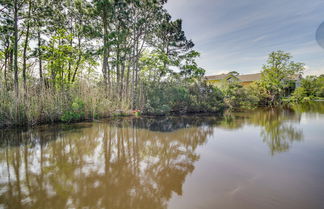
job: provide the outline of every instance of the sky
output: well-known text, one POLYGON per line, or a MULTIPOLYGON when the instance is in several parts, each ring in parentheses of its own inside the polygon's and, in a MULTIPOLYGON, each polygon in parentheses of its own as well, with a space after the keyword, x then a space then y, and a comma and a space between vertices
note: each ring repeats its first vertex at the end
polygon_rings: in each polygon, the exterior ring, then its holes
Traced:
POLYGON ((294 61, 305 63, 306 67, 305 75, 315 75, 324 74, 324 48, 320 47, 316 40, 316 32, 319 27, 324 21, 324 0, 168 0, 166 8, 174 19, 182 18, 183 22, 183 28, 188 39, 192 39, 195 44, 195 49, 201 53, 201 57, 198 60, 199 65, 206 70, 206 75, 211 75, 229 72, 235 70, 241 74, 256 73, 262 71, 262 65, 265 64, 269 53, 273 51, 281 50, 291 53, 294 61))

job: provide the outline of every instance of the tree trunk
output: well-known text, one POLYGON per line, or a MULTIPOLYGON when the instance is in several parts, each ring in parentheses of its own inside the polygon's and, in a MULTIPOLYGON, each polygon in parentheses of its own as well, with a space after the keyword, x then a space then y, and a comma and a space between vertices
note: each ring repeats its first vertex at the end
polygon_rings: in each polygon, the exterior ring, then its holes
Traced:
POLYGON ((19 92, 18 73, 18 5, 17 0, 14 0, 14 50, 13 48, 14 54, 14 84, 17 98, 19 96, 19 92))
POLYGON ((135 78, 134 89, 134 102, 133 100, 134 104, 134 108, 137 108, 138 106, 138 88, 139 78, 138 67, 138 63, 139 57, 138 59, 139 53, 139 44, 138 40, 136 40, 135 47, 134 52, 135 50, 134 63, 135 78))
POLYGON ((119 39, 117 40, 116 53, 116 95, 119 95, 120 93, 120 88, 121 90, 120 85, 120 50, 119 39))
POLYGON ((5 50, 5 61, 4 65, 5 63, 4 70, 4 86, 6 90, 8 88, 7 83, 7 71, 8 67, 9 53, 9 46, 7 46, 5 50))
POLYGON ((125 92, 126 100, 129 106, 130 94, 129 96, 129 91, 130 75, 130 66, 131 60, 129 60, 127 68, 126 79, 126 83, 125 92))
MULTIPOLYGON (((13 78, 12 77, 13 67, 14 69, 13 65, 14 55, 12 46, 9 45, 9 57, 8 66, 7 79, 10 81, 12 81, 13 78), (9 79, 8 77, 9 75, 9 79)), ((12 88, 12 82, 9 82, 9 83, 10 86, 8 87, 12 88)))
MULTIPOLYGON (((72 71, 71 73, 72 65, 72 60, 71 62, 72 53, 69 53, 70 59, 68 63, 68 78, 67 79, 68 83, 71 83, 72 78, 71 75, 72 71)), ((72 49, 73 45, 73 41, 71 38, 70 42, 70 46, 72 49)))
POLYGON ((42 46, 41 41, 41 33, 39 28, 38 31, 38 35, 37 33, 38 39, 38 51, 39 67, 39 72, 41 87, 43 84, 43 79, 42 64, 42 59, 41 44, 42 46))
POLYGON ((103 42, 104 42, 103 57, 103 62, 102 69, 104 81, 105 91, 105 92, 108 97, 108 74, 107 76, 108 70, 108 34, 108 28, 107 15, 107 11, 105 6, 103 9, 103 17, 102 17, 104 33, 103 42))
POLYGON ((79 35, 78 37, 78 45, 79 55, 76 65, 73 75, 72 79, 72 83, 76 82, 75 81, 76 76, 77 72, 78 72, 82 57, 81 48, 81 39, 79 35))
POLYGON ((23 53, 23 82, 25 93, 27 93, 27 80, 26 76, 27 60, 27 50, 29 41, 30 25, 30 20, 31 6, 31 2, 29 1, 28 17, 27 21, 28 21, 26 30, 26 34, 24 46, 23 53))
POLYGON ((124 82, 125 66, 125 58, 122 59, 121 69, 120 84, 120 91, 119 93, 120 101, 122 104, 123 99, 124 89, 124 82))

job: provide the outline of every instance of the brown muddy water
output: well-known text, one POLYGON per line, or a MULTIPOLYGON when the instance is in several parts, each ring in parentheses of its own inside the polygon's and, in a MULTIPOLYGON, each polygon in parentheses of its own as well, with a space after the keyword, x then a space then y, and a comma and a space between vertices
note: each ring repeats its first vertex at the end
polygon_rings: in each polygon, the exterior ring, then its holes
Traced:
POLYGON ((200 116, 146 118, 127 118, 69 125, 44 126, 27 130, 12 130, 0 131, 0 208, 37 208, 41 209, 84 208, 136 209, 324 209, 324 103, 319 102, 311 104, 282 109, 260 109, 242 113, 225 114, 224 117, 200 116))

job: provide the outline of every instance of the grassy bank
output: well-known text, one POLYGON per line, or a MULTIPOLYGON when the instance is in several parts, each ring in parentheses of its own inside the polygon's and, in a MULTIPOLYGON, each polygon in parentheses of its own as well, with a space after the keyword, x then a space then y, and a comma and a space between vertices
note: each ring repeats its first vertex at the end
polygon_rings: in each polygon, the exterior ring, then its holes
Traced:
POLYGON ((14 91, 0 91, 0 127, 30 126, 60 122, 67 123, 117 116, 134 115, 161 115, 176 114, 199 113, 209 112, 213 113, 222 111, 225 107, 222 92, 218 89, 207 85, 202 82, 188 82, 176 80, 172 81, 155 83, 151 82, 143 83, 140 98, 135 107, 129 98, 119 98, 116 94, 107 95, 106 91, 99 83, 93 84, 86 82, 79 82, 72 86, 54 89, 40 86, 29 86, 27 93, 21 87, 18 98, 14 91))
POLYGON ((167 115, 199 113, 220 113, 225 110, 238 111, 245 109, 252 109, 257 107, 276 106, 284 104, 299 103, 307 103, 313 100, 321 100, 321 93, 322 85, 322 76, 316 78, 317 84, 312 88, 307 86, 309 78, 303 79, 300 86, 287 97, 283 93, 274 103, 272 100, 272 95, 268 93, 267 89, 259 82, 244 87, 237 82, 226 83, 220 88, 209 85, 200 79, 169 79, 158 82, 153 82, 149 80, 142 81, 139 89, 136 95, 137 99, 132 99, 130 92, 127 97, 120 97, 119 92, 107 94, 107 89, 102 86, 101 82, 90 82, 86 80, 78 82, 72 85, 56 88, 35 84, 36 85, 28 84, 27 92, 21 87, 17 98, 15 90, 10 90, 0 89, 0 127, 32 126, 41 124, 62 123, 69 123, 83 121, 90 121, 102 118, 110 117, 136 115, 167 115))
POLYGON ((100 116, 104 117, 110 115, 112 110, 113 104, 102 96, 102 93, 96 88, 91 88, 85 85, 79 85, 71 88, 54 90, 47 88, 42 88, 41 86, 37 86, 29 88, 27 93, 21 90, 18 98, 14 91, 1 91, 0 118, 0 126, 4 127, 11 126, 24 126, 58 122, 70 122, 96 118, 100 116))

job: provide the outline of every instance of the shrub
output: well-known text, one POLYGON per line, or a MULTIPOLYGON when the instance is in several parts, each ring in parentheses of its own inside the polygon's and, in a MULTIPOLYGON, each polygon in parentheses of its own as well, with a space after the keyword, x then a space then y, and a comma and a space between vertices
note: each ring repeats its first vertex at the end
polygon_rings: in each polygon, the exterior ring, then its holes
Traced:
POLYGON ((226 105, 229 109, 235 110, 239 109, 252 108, 257 106, 260 100, 255 92, 254 93, 255 89, 251 88, 244 87, 236 82, 232 83, 225 84, 222 90, 225 96, 224 101, 226 105))
POLYGON ((247 93, 249 97, 251 100, 251 106, 265 106, 269 105, 271 98, 272 97, 268 94, 267 93, 266 89, 261 86, 260 83, 256 82, 253 83, 246 87, 247 89, 247 93))
POLYGON ((318 89, 320 90, 318 90, 316 95, 319 97, 324 97, 324 85, 320 88, 318 89))
POLYGON ((157 85, 151 84, 146 84, 146 98, 144 106, 144 111, 146 114, 163 115, 170 113, 171 109, 171 103, 170 96, 166 95, 166 93, 170 87, 166 85, 161 84, 157 85))
POLYGON ((307 98, 307 93, 305 89, 306 88, 300 87, 298 87, 293 93, 290 99, 293 102, 298 102, 303 101, 306 96, 307 98))
POLYGON ((158 84, 150 83, 146 83, 146 98, 144 107, 143 112, 147 114, 160 115, 164 115, 172 113, 187 113, 210 112, 217 112, 221 111, 224 107, 223 98, 223 94, 219 89, 200 82, 189 82, 184 81, 180 82, 166 82, 158 84))
POLYGON ((197 84, 191 86, 190 89, 190 101, 188 105, 188 111, 191 112, 218 112, 223 110, 225 106, 224 103, 224 96, 221 90, 211 85, 207 85, 206 83, 195 83, 197 84))
POLYGON ((85 118, 84 102, 79 98, 76 98, 72 103, 70 106, 70 108, 68 110, 64 111, 61 117, 61 121, 65 122, 80 121, 80 120, 85 118))
POLYGON ((320 77, 312 76, 308 76, 301 81, 301 86, 296 89, 293 93, 290 99, 290 101, 295 102, 306 102, 312 100, 317 97, 324 97, 324 76, 318 76, 320 77))

